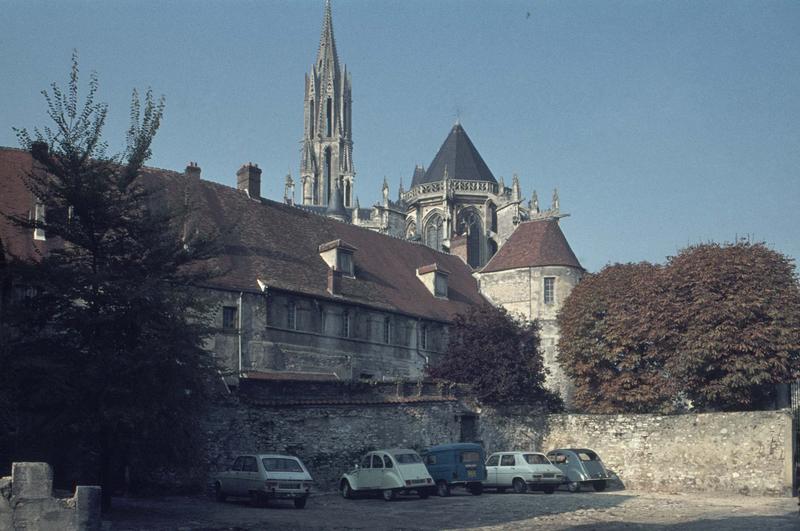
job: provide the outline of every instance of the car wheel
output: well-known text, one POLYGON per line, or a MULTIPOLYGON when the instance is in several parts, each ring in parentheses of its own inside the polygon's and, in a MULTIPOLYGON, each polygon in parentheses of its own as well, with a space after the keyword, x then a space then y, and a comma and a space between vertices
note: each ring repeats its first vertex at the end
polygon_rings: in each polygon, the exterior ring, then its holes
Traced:
POLYGON ((469 489, 469 492, 473 495, 481 495, 483 492, 483 488, 482 484, 474 484, 476 485, 472 485, 469 489))
POLYGON ((437 495, 441 497, 446 497, 450 495, 450 490, 449 486, 445 480, 441 480, 437 482, 436 487, 437 495))
POLYGON ((520 478, 515 478, 513 481, 512 485, 515 493, 521 494, 526 492, 527 490, 527 486, 525 482, 520 478))
POLYGON ((396 496, 396 492, 394 490, 390 489, 386 489, 382 491, 382 496, 385 501, 390 501, 394 500, 396 496))
POLYGON ((226 495, 223 493, 220 482, 216 481, 213 485, 213 494, 216 501, 220 502, 224 502, 226 499, 226 495))
POLYGON ((340 492, 343 498, 348 499, 353 499, 353 492, 349 483, 347 480, 343 480, 340 487, 340 492))
POLYGON ((576 493, 580 491, 581 487, 581 486, 580 482, 574 481, 568 483, 568 491, 572 493, 576 493))
POLYGON ((295 498, 294 501, 294 507, 297 509, 301 509, 305 508, 307 500, 306 496, 301 498, 295 498))
POLYGON ((607 485, 607 484, 606 480, 600 480, 602 481, 597 481, 593 482, 593 487, 595 491, 600 492, 604 491, 606 489, 607 485))
POLYGON ((547 494, 553 494, 555 490, 555 487, 553 486, 547 486, 543 488, 544 493, 547 494))

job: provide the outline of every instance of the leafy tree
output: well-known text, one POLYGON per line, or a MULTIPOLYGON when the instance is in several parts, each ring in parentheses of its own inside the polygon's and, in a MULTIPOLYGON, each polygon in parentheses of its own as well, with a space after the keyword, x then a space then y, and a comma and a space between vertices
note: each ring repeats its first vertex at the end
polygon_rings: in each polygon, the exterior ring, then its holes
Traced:
POLYGON ((554 395, 543 387, 546 373, 541 354, 538 322, 532 321, 517 321, 504 308, 498 308, 487 303, 469 309, 466 313, 457 315, 449 330, 450 338, 447 350, 439 363, 428 368, 428 373, 431 377, 443 379, 458 383, 470 384, 479 399, 488 403, 523 403, 557 401, 554 395))
POLYGON ((674 411, 686 407, 717 410, 752 409, 767 406, 774 400, 775 385, 800 377, 800 291, 791 260, 761 244, 739 243, 723 245, 713 244, 693 246, 670 258, 665 266, 646 264, 614 265, 584 279, 572 292, 558 317, 562 332, 558 359, 575 384, 577 405, 587 411, 604 412, 674 411))
POLYGON ((800 377, 800 292, 792 260, 760 243, 739 242, 731 245, 708 244, 690 247, 668 260, 666 281, 670 291, 670 330, 676 349, 668 364, 669 373, 681 383, 687 396, 697 408, 723 410, 750 409, 766 406, 774 400, 775 384, 787 383, 800 377))
POLYGON ((664 317, 663 297, 660 279, 662 267, 644 263, 607 266, 597 274, 587 276, 572 290, 559 315, 560 337, 558 361, 575 385, 574 402, 579 409, 594 413, 668 411, 672 409, 675 394, 671 380, 664 369, 664 361, 668 324, 664 317))
POLYGON ((108 508, 116 470, 137 460, 143 468, 192 460, 196 446, 194 423, 209 394, 207 382, 215 367, 201 344, 209 329, 202 317, 207 309, 191 287, 208 276, 204 268, 194 265, 208 257, 214 246, 199 237, 190 242, 181 237, 188 206, 170 203, 147 183, 143 168, 162 117, 164 102, 147 91, 142 100, 134 90, 126 149, 120 156, 108 157, 102 135, 108 107, 95 101, 98 79, 92 74, 86 99, 79 103, 78 64, 74 54, 71 75, 66 92, 53 84, 50 92, 43 91, 53 126, 34 131, 16 130, 23 147, 30 149, 35 163, 25 182, 44 209, 45 219, 8 215, 23 230, 44 229, 48 251, 35 262, 13 257, 2 273, 21 290, 3 306, 0 321, 0 381, 16 423, 12 459, 82 460, 85 467, 73 480, 102 484, 105 504, 108 508))

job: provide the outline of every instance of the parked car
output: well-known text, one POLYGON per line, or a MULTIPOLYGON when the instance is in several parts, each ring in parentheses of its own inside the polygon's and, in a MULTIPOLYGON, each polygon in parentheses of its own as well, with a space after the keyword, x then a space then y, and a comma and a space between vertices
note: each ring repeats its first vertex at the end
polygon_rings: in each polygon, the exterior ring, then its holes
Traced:
POLYGON ((535 452, 499 452, 492 454, 486 462, 487 478, 484 482, 484 487, 495 488, 500 492, 504 492, 508 488, 513 488, 516 493, 523 493, 529 490, 541 490, 548 494, 552 494, 564 480, 564 474, 551 463, 544 454, 535 452))
POLYGON ((453 443, 434 446, 423 451, 421 456, 428 470, 436 485, 436 491, 439 496, 449 496, 451 487, 464 486, 472 495, 480 495, 483 490, 482 481, 486 479, 485 456, 483 449, 480 445, 471 443, 453 443))
POLYGON ((304 508, 310 495, 313 479, 305 466, 299 458, 293 456, 272 454, 250 454, 237 456, 229 469, 216 475, 213 481, 213 487, 215 498, 222 503, 228 496, 249 497, 253 505, 264 505, 271 499, 292 499, 295 507, 299 509, 304 508))
POLYGON ((590 449, 573 448, 569 449, 557 449, 549 451, 547 456, 566 476, 567 487, 570 492, 578 492, 584 486, 591 484, 595 491, 601 492, 606 489, 608 481, 612 477, 605 467, 597 453, 590 449))
POLYGON ((391 501, 400 493, 414 492, 421 498, 427 498, 432 492, 435 487, 432 479, 420 457, 413 449, 386 449, 369 452, 361 460, 360 464, 356 464, 353 470, 343 474, 339 483, 340 493, 345 498, 351 498, 357 493, 380 493, 386 501, 391 501))

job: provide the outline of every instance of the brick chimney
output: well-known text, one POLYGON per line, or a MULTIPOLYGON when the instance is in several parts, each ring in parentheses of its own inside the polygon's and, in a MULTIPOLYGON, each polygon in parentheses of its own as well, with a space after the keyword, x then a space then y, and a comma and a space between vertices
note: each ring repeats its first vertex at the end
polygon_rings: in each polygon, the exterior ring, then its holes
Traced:
POLYGON ((255 164, 249 162, 243 165, 237 172, 237 188, 248 193, 249 197, 255 199, 260 199, 260 187, 262 170, 255 164))
POLYGON ((201 168, 199 167, 197 162, 191 161, 186 165, 185 174, 189 177, 194 179, 199 180, 201 175, 201 168))

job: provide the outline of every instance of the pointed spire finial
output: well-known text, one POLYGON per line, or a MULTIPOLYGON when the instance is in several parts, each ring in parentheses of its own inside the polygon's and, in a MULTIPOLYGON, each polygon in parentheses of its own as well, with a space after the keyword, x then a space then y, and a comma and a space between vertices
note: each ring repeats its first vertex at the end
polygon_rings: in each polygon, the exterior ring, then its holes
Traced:
POLYGON ((559 199, 558 190, 559 189, 555 188, 554 189, 552 200, 552 210, 557 211, 559 211, 559 199))

